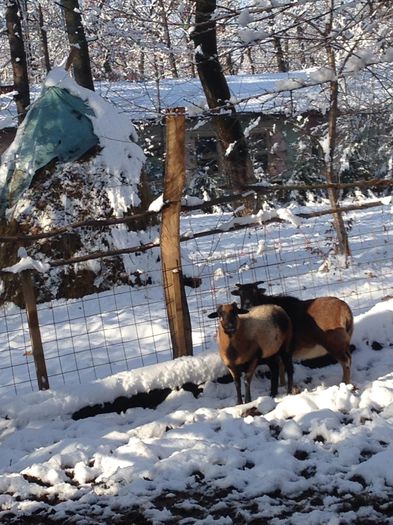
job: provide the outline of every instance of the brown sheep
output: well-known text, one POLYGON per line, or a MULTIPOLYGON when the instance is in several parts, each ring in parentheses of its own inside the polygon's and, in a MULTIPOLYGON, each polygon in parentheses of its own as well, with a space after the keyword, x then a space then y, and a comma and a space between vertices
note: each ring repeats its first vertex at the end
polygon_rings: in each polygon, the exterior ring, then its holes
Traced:
POLYGON ((281 306, 292 320, 293 330, 292 357, 297 360, 307 360, 328 354, 341 364, 343 371, 342 381, 347 384, 351 383, 351 360, 350 342, 354 327, 353 314, 347 303, 335 297, 318 297, 314 299, 302 300, 295 297, 280 295, 273 296, 265 295, 265 289, 257 287, 263 280, 255 283, 243 284, 237 284, 237 289, 232 291, 232 295, 240 296, 241 306, 247 308, 251 306, 273 304, 281 306))
POLYGON ((242 403, 240 379, 242 371, 245 375, 245 403, 251 402, 250 384, 256 368, 262 359, 267 363, 271 371, 271 396, 277 395, 278 387, 279 363, 279 357, 284 364, 288 380, 288 392, 292 392, 293 374, 293 367, 289 346, 292 336, 292 325, 288 316, 281 307, 274 305, 259 306, 249 310, 239 309, 235 303, 219 305, 217 310, 207 317, 212 318, 219 318, 218 340, 220 356, 227 367, 234 380, 235 384, 238 404, 242 403))

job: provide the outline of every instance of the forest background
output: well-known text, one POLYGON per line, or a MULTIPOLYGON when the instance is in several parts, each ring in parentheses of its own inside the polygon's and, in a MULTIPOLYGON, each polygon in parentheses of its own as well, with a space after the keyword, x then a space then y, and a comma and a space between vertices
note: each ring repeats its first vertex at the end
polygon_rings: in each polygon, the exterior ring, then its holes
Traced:
MULTIPOLYGON (((272 93, 260 92, 260 114, 264 114, 264 105, 283 91, 301 89, 310 84, 317 86, 324 96, 324 104, 314 107, 311 99, 309 112, 316 111, 325 117, 323 125, 310 127, 306 116, 297 115, 293 108, 286 108, 286 117, 292 117, 303 136, 298 142, 296 168, 285 180, 315 180, 315 172, 330 182, 391 176, 392 164, 391 152, 392 88, 391 63, 393 59, 392 4, 387 0, 321 0, 313 1, 263 0, 247 2, 205 0, 185 1, 164 1, 68 0, 5 0, 1 9, 3 22, 0 32, 0 83, 15 87, 14 97, 20 123, 31 100, 30 89, 41 82, 53 65, 64 62, 71 46, 74 50, 73 73, 79 84, 90 89, 103 82, 155 82, 158 95, 154 102, 159 120, 165 110, 160 104, 160 83, 166 79, 200 78, 208 104, 200 108, 199 119, 210 118, 220 108, 221 118, 215 117, 217 140, 230 183, 235 189, 247 182, 261 179, 259 166, 249 160, 247 131, 233 124, 233 117, 225 121, 224 112, 233 116, 237 102, 230 94, 225 76, 275 72, 288 73, 287 80, 277 84, 272 93), (293 77, 290 72, 310 69, 314 72, 307 81, 293 77)), ((6 115, 10 102, 9 98, 1 100, 1 114, 6 115)), ((148 139, 143 146, 147 155, 154 147, 148 139)), ((274 182, 282 180, 283 173, 279 173, 274 182)))

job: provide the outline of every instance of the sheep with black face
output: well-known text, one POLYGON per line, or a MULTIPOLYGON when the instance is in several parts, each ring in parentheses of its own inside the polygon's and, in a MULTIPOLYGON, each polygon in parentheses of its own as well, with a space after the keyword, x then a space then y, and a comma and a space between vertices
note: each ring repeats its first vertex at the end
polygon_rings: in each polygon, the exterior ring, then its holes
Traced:
POLYGON ((302 300, 295 297, 283 295, 265 295, 266 289, 257 287, 264 281, 258 281, 254 283, 237 284, 237 289, 231 291, 232 295, 239 296, 242 308, 249 308, 258 305, 278 305, 284 309, 292 321, 293 329, 293 342, 291 346, 293 359, 302 361, 328 355, 341 364, 343 371, 342 381, 348 385, 351 381, 351 359, 350 342, 354 326, 353 314, 348 304, 339 298, 330 296, 313 298, 315 299, 302 300))
POLYGON ((292 336, 292 324, 288 316, 281 307, 274 305, 259 306, 248 310, 238 308, 236 303, 219 305, 216 311, 208 315, 209 318, 219 318, 218 341, 220 356, 227 367, 234 380, 235 384, 238 404, 243 402, 242 397, 240 379, 243 371, 245 375, 245 403, 251 402, 250 384, 255 370, 262 358, 268 365, 271 371, 271 396, 277 395, 278 389, 279 361, 280 357, 287 373, 288 387, 288 393, 292 392, 293 374, 293 368, 289 346, 292 336))

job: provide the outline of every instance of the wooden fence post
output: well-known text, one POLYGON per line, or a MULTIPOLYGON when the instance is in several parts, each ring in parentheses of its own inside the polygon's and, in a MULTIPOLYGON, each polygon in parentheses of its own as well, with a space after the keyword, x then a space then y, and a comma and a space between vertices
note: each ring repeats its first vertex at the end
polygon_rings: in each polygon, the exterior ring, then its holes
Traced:
POLYGON ((42 343, 37 311, 36 299, 30 270, 23 270, 20 275, 26 310, 29 329, 31 339, 32 349, 36 372, 39 390, 45 390, 49 389, 49 384, 45 360, 42 343))
POLYGON ((168 111, 166 118, 166 157, 164 181, 164 191, 163 198, 166 205, 162 213, 160 237, 161 259, 165 298, 174 358, 193 354, 192 345, 192 333, 189 313, 183 281, 181 262, 180 239, 180 222, 181 200, 185 184, 185 119, 184 108, 176 108, 168 111))

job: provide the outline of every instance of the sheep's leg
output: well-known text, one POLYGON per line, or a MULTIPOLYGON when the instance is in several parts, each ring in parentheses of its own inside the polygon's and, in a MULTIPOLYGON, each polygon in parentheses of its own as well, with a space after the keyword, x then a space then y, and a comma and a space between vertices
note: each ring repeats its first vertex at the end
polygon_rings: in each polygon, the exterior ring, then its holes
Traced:
POLYGON ((338 327, 334 329, 324 331, 324 338, 322 344, 329 354, 339 362, 343 371, 342 381, 346 384, 351 384, 351 370, 352 358, 350 348, 350 338, 351 334, 344 327, 338 327))
POLYGON ((288 384, 287 385, 287 393, 290 394, 293 392, 293 381, 294 369, 292 359, 292 355, 284 348, 282 352, 281 353, 281 358, 284 365, 285 371, 286 371, 288 384))
POLYGON ((251 393, 250 388, 252 379, 256 369, 259 363, 259 356, 256 356, 253 360, 249 362, 247 369, 245 373, 245 380, 244 378, 245 386, 245 403, 247 403, 251 402, 251 393))
POLYGON ((341 342, 340 347, 337 342, 334 346, 329 339, 327 346, 326 347, 330 355, 334 357, 338 361, 342 367, 343 373, 342 381, 346 384, 351 384, 351 368, 352 358, 349 343, 341 342))
POLYGON ((271 390, 270 394, 272 398, 276 396, 278 392, 279 372, 279 359, 278 354, 277 354, 267 359, 267 363, 269 367, 271 375, 271 390))
POLYGON ((284 386, 286 382, 285 375, 286 369, 284 364, 280 360, 279 371, 279 384, 280 386, 284 386))
POLYGON ((229 371, 233 378, 235 384, 237 399, 237 404, 241 404, 243 403, 241 391, 241 384, 240 382, 241 378, 241 374, 238 368, 239 367, 233 366, 235 367, 228 367, 229 371))
POLYGON ((343 360, 339 360, 343 370, 343 377, 342 381, 346 384, 350 384, 351 382, 351 365, 352 359, 351 354, 349 349, 348 348, 345 352, 345 359, 343 360))

